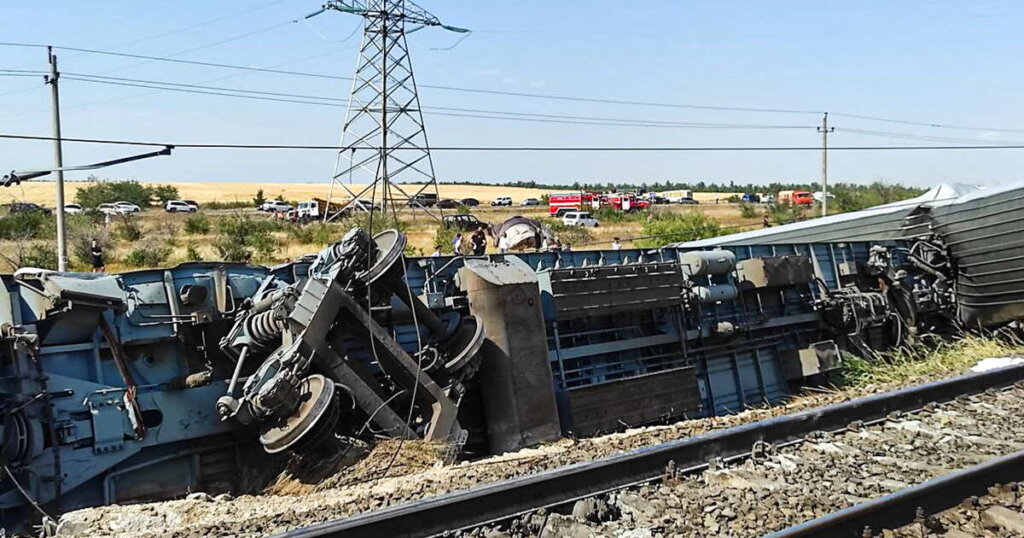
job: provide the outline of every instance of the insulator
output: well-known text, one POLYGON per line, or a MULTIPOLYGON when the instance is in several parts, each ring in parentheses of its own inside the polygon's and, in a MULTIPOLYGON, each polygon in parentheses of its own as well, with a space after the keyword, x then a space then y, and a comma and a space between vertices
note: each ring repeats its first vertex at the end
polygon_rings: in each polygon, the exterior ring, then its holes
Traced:
POLYGON ((273 342, 279 338, 287 327, 286 320, 276 318, 274 310, 270 310, 249 317, 246 321, 246 329, 249 335, 255 343, 264 346, 273 342))

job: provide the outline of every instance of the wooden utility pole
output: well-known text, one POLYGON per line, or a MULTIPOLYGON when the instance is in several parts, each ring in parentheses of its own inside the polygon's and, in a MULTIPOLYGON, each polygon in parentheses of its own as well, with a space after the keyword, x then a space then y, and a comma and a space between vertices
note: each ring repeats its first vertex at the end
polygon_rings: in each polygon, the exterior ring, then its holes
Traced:
POLYGON ((821 216, 827 216, 828 200, 828 157, 827 153, 828 149, 828 134, 835 131, 833 126, 831 129, 828 125, 828 114, 826 111, 823 115, 822 125, 818 128, 818 132, 822 133, 822 169, 821 173, 822 193, 822 199, 821 203, 822 211, 821 216))
POLYGON ((56 183, 56 214, 58 270, 62 272, 67 271, 67 264, 68 260, 64 204, 64 181, 60 115, 58 81, 59 77, 57 62, 57 57, 53 54, 52 47, 47 47, 50 72, 45 82, 51 86, 52 121, 53 129, 56 183))

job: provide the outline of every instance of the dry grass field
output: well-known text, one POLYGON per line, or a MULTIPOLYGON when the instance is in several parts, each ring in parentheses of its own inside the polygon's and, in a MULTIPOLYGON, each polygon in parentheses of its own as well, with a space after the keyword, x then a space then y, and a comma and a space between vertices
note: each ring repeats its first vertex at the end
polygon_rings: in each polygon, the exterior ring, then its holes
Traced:
MULTIPOLYGON (((109 238, 108 271, 122 271, 139 267, 138 262, 130 263, 132 251, 141 249, 164 249, 169 252, 164 261, 148 265, 171 265, 194 259, 214 260, 221 259, 215 245, 218 235, 218 222, 244 214, 255 220, 269 220, 274 217, 251 208, 237 209, 203 210, 209 221, 210 230, 204 233, 187 232, 186 215, 166 213, 155 206, 130 219, 141 229, 141 238, 129 241, 121 234, 119 219, 114 219, 111 225, 87 232, 109 238)), ((257 190, 262 189, 267 200, 279 196, 294 201, 327 196, 325 183, 175 183, 182 198, 196 200, 200 205, 212 202, 251 202, 257 190)), ((478 198, 482 205, 471 210, 481 221, 497 225, 512 216, 521 215, 557 224, 553 218, 549 220, 547 206, 490 207, 487 202, 499 196, 511 196, 517 205, 521 199, 559 192, 554 190, 462 185, 440 185, 441 198, 478 198)), ((283 262, 320 249, 328 243, 341 237, 353 222, 342 221, 314 234, 304 233, 288 223, 277 225, 272 234, 276 247, 273 253, 253 261, 270 264, 283 262)), ((659 205, 652 208, 655 213, 703 213, 731 232, 760 227, 760 217, 742 218, 738 205, 723 202, 730 195, 718 194, 721 203, 715 204, 716 193, 695 193, 700 205, 659 205)), ((614 237, 618 237, 626 248, 635 246, 632 239, 643 235, 646 212, 623 219, 602 220, 601 225, 584 233, 585 239, 573 240, 573 249, 580 250, 609 248, 614 237)), ((428 255, 437 240, 439 222, 423 213, 405 209, 399 214, 413 254, 428 255)), ((54 207, 53 182, 27 182, 0 191, 0 204, 15 201, 35 202, 47 207, 54 207)), ((90 184, 86 182, 67 182, 66 199, 71 203, 77 190, 90 184)), ((18 242, 2 241, 0 247, 10 253, 25 246, 18 242)), ((6 271, 16 269, 9 255, 0 260, 6 271)), ((42 248, 50 248, 51 242, 38 238, 32 242, 42 248)), ((86 269, 80 259, 75 269, 86 269)), ((444 210, 444 214, 453 214, 456 210, 444 210)))
MULTIPOLYGON (((327 198, 330 184, 326 182, 297 183, 269 182, 258 183, 228 182, 178 182, 169 184, 177 188, 183 198, 197 201, 201 204, 214 201, 223 202, 240 202, 251 201, 259 189, 263 189, 265 198, 270 199, 280 196, 287 200, 299 201, 316 197, 327 198)), ((525 198, 539 198, 543 195, 562 191, 555 189, 535 189, 482 185, 457 185, 439 184, 440 197, 454 199, 475 198, 486 204, 498 196, 510 196, 517 202, 525 198)), ((52 182, 35 180, 0 190, 0 204, 15 201, 32 202, 52 208, 55 204, 54 186, 52 182)), ((713 204, 717 196, 723 202, 735 193, 696 192, 693 197, 703 204, 713 204)), ((91 182, 65 182, 65 195, 68 202, 72 202, 78 189, 92 184, 91 182)), ((422 186, 416 185, 399 185, 410 195, 422 186)), ((358 193, 367 185, 353 184, 349 188, 358 193)), ((337 197, 348 197, 342 188, 337 197)))
MULTIPOLYGON (((182 198, 204 203, 215 201, 224 202, 240 202, 251 201, 259 189, 263 189, 265 198, 272 199, 279 195, 287 200, 300 201, 317 197, 326 199, 330 186, 327 181, 319 183, 288 183, 276 182, 254 183, 210 182, 189 182, 169 183, 179 190, 182 198)), ((486 203, 499 196, 512 196, 515 201, 531 197, 539 198, 558 190, 516 188, 496 186, 439 185, 440 197, 453 199, 476 198, 486 203)), ((55 204, 54 186, 52 182, 32 181, 0 190, 0 204, 15 201, 33 202, 52 208, 55 204)), ((69 202, 74 201, 74 196, 78 189, 88 186, 90 182, 65 182, 65 196, 69 202)), ((411 195, 421 187, 416 185, 398 185, 403 190, 411 195)), ((348 187, 358 194, 366 185, 354 184, 348 187)), ((336 197, 348 197, 342 188, 336 197)))

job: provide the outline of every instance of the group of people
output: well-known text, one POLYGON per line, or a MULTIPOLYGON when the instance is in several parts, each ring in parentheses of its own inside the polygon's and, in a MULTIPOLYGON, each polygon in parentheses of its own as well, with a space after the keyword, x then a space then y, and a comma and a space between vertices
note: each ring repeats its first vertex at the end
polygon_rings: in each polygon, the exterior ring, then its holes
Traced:
MULTIPOLYGON (((451 243, 452 253, 456 255, 473 256, 482 256, 486 254, 487 246, 487 234, 483 227, 479 227, 469 233, 464 234, 460 232, 454 236, 451 243)), ((503 233, 498 239, 498 251, 502 254, 506 253, 509 249, 509 242, 507 234, 503 233)), ((436 257, 441 255, 443 245, 436 245, 432 256, 436 257)))

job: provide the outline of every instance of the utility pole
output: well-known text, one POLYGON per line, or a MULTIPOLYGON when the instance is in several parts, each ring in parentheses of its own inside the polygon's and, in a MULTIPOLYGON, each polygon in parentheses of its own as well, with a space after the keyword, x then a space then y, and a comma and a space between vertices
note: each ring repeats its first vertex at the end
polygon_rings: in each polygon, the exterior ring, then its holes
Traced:
POLYGON ((822 169, 821 173, 822 191, 822 216, 827 216, 828 200, 828 134, 834 131, 834 127, 830 128, 828 125, 828 112, 824 112, 821 126, 817 128, 818 132, 822 133, 822 169))
POLYGON ((57 58, 53 53, 52 47, 47 47, 50 72, 45 81, 51 86, 52 112, 56 182, 56 208, 57 246, 58 270, 62 272, 67 271, 67 264, 68 260, 64 204, 64 181, 61 130, 58 83, 59 77, 57 58))

